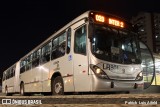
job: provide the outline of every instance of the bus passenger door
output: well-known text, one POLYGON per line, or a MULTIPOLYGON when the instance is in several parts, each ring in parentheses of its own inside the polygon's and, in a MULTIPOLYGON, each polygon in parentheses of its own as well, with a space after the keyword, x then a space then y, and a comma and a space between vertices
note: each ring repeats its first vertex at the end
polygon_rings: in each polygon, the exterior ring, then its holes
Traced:
POLYGON ((78 22, 77 24, 73 25, 73 31, 72 29, 74 36, 71 36, 75 38, 71 40, 74 40, 73 53, 73 60, 74 66, 73 64, 74 76, 74 82, 75 92, 85 92, 90 91, 90 84, 91 86, 90 79, 88 73, 88 63, 87 46, 87 26, 84 24, 82 23, 85 23, 83 19, 82 21, 78 22))

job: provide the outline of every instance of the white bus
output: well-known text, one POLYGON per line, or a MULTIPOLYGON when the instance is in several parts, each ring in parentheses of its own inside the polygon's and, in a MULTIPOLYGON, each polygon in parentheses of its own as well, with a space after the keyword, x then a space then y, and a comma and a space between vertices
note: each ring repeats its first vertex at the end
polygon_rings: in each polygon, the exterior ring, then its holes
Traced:
POLYGON ((61 95, 65 92, 96 92, 119 91, 143 90, 144 86, 141 63, 141 56, 139 42, 137 38, 137 33, 133 29, 131 25, 123 19, 112 15, 101 12, 95 11, 87 11, 73 20, 54 34, 22 58, 19 61, 9 68, 3 73, 2 92, 8 95, 15 93, 19 93, 22 95, 29 93, 35 93, 50 92, 54 95, 61 95))

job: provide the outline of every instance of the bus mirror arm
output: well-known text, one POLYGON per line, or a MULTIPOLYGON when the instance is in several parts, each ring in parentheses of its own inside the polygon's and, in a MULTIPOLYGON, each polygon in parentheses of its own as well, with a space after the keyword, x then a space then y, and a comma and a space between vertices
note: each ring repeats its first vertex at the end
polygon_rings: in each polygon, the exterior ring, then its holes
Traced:
POLYGON ((90 23, 88 27, 88 38, 90 38, 90 40, 93 36, 94 32, 94 28, 93 23, 90 23))

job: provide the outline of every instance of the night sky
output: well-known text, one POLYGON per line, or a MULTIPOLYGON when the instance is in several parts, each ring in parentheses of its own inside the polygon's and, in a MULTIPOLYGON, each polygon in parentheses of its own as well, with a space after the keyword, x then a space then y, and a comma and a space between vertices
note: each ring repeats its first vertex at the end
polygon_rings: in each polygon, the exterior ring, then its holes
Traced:
POLYGON ((12 65, 22 57, 25 55, 54 33, 54 32, 58 30, 73 19, 84 12, 88 10, 97 10, 111 13, 119 16, 124 18, 128 20, 133 16, 135 16, 138 12, 142 11, 153 12, 159 12, 160 14, 160 4, 159 0, 51 0, 53 1, 45 0, 42 1, 38 0, 23 0, 19 1, 13 0, 9 1, 7 0, 3 0, 6 2, 0 2, 0 75, 6 69, 12 65))

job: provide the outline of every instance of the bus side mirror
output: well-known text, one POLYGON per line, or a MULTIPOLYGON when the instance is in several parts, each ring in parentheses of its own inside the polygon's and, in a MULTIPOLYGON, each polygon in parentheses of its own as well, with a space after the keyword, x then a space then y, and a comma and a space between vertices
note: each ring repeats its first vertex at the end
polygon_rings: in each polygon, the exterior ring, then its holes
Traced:
POLYGON ((144 85, 144 89, 145 89, 149 88, 152 84, 153 80, 155 76, 155 65, 153 55, 151 51, 146 44, 140 41, 139 43, 140 47, 141 55, 141 64, 143 75, 144 85))

